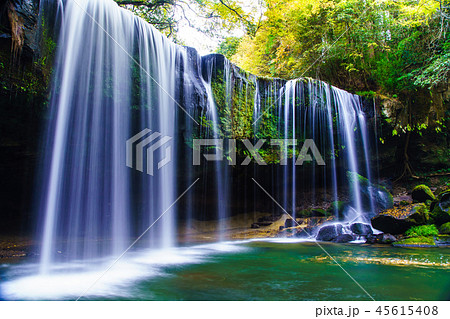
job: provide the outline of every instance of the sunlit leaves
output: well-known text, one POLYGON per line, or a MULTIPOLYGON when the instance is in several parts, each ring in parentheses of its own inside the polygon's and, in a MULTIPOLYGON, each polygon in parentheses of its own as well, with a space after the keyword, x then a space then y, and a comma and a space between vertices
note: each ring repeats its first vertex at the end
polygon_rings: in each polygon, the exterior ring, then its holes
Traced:
POLYGON ((433 0, 293 0, 265 0, 268 8, 263 25, 254 37, 242 41, 238 51, 232 60, 251 72, 266 76, 293 78, 301 76, 309 76, 326 80, 349 89, 362 90, 376 89, 394 93, 412 89, 418 85, 433 85, 448 76, 447 57, 439 59, 433 58, 436 42, 439 19, 437 19, 439 3, 433 0), (416 80, 414 70, 424 67, 428 62, 431 66, 416 80))

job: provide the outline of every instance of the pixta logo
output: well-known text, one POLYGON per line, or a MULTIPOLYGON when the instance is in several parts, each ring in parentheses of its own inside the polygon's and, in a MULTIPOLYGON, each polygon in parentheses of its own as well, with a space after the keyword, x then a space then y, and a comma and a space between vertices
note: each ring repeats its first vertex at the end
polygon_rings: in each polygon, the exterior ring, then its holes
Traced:
MULTIPOLYGON (((126 141, 126 165, 139 171, 144 173, 144 159, 146 156, 146 174, 154 176, 155 156, 155 152, 160 148, 165 147, 162 151, 156 154, 163 154, 163 158, 156 165, 159 170, 170 162, 172 158, 172 148, 170 144, 173 138, 168 136, 164 136, 159 132, 153 132, 149 129, 143 130, 126 141)), ((287 153, 289 148, 299 148, 298 156, 295 160, 295 165, 303 165, 304 162, 311 162, 315 160, 316 164, 321 166, 326 165, 314 141, 310 139, 305 140, 300 149, 296 139, 274 139, 269 142, 271 146, 279 149, 280 158, 279 165, 288 165, 288 160, 287 153)), ((202 154, 207 161, 223 161, 225 141, 222 139, 193 139, 193 166, 201 165, 202 154), (212 145, 215 153, 203 153, 202 149, 206 148, 211 149, 212 145)), ((266 142, 263 138, 254 143, 247 139, 240 141, 245 147, 250 155, 245 158, 241 163, 237 163, 236 154, 236 149, 237 141, 233 139, 229 139, 227 144, 228 148, 227 159, 229 165, 239 165, 244 166, 249 165, 252 159, 259 165, 267 165, 259 151, 266 142)))
POLYGON ((172 156, 172 148, 169 142, 173 139, 172 137, 164 136, 159 132, 155 132, 151 134, 151 130, 146 128, 126 141, 126 165, 139 171, 144 172, 144 157, 146 157, 146 174, 153 176, 154 174, 154 170, 155 152, 162 147, 165 147, 164 152, 164 157, 157 164, 158 170, 170 163, 172 156), (135 162, 136 166, 134 167, 134 158, 133 154, 135 154, 136 161, 135 162))
MULTIPOLYGON (((193 139, 193 166, 201 164, 202 147, 208 147, 215 146, 215 153, 202 154, 207 161, 222 161, 224 158, 224 139, 193 139)), ((298 157, 295 160, 295 165, 298 166, 303 165, 304 162, 312 162, 314 159, 318 166, 324 166, 325 162, 316 145, 312 139, 306 139, 300 149, 298 157)), ((249 165, 253 158, 258 165, 267 165, 267 164, 259 153, 259 151, 266 142, 266 139, 258 139, 254 145, 249 139, 241 140, 250 155, 247 156, 240 165, 243 166, 249 165)), ((295 139, 273 139, 269 141, 270 145, 279 149, 280 159, 280 165, 288 165, 288 148, 299 148, 298 141, 295 139)), ((229 151, 227 155, 229 165, 238 165, 236 158, 236 140, 230 139, 228 142, 228 149, 229 151)))

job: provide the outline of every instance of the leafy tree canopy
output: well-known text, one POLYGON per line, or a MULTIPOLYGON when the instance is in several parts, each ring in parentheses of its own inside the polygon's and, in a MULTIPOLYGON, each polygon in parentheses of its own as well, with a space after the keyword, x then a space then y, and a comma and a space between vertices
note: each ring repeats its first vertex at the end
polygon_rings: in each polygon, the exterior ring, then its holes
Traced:
POLYGON ((132 11, 152 24, 163 33, 177 41, 178 40, 176 36, 180 22, 183 20, 196 29, 211 36, 217 36, 220 31, 230 31, 237 28, 244 30, 246 34, 253 36, 257 31, 261 24, 262 15, 257 13, 256 9, 245 6, 245 1, 235 0, 115 0, 119 5, 132 11))
POLYGON ((409 90, 417 86, 432 86, 446 79, 449 69, 448 57, 450 40, 448 30, 448 1, 424 0, 266 0, 267 8, 262 26, 253 38, 247 36, 232 59, 236 63, 251 72, 261 75, 288 78, 307 76, 323 79, 341 87, 358 91, 375 89, 399 93, 404 90, 409 90))

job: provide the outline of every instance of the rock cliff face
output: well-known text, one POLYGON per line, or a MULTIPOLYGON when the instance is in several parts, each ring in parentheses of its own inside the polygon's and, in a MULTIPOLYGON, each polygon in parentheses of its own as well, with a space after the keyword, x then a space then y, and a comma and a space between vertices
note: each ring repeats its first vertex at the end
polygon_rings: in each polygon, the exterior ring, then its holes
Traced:
POLYGON ((38 24, 39 2, 38 0, 7 0, 1 9, 0 24, 1 25, 0 34, 0 39, 7 39, 11 44, 11 51, 13 56, 17 57, 23 54, 29 57, 34 57, 38 52, 39 47, 38 42, 38 24))
POLYGON ((375 101, 377 112, 378 135, 380 139, 379 148, 379 162, 382 175, 387 176, 393 173, 398 176, 402 173, 405 159, 405 146, 407 146, 407 154, 409 158, 409 163, 413 171, 418 174, 428 175, 450 170, 450 136, 448 129, 450 122, 450 80, 431 90, 417 90, 415 96, 403 97, 402 101, 398 98, 378 97, 375 101))
POLYGON ((33 186, 40 131, 40 124, 45 114, 44 110, 47 97, 48 78, 50 73, 40 59, 38 28, 38 0, 8 0, 2 2, 0 6, 0 158, 0 211, 0 230, 2 234, 15 233, 32 229, 32 210, 33 186))

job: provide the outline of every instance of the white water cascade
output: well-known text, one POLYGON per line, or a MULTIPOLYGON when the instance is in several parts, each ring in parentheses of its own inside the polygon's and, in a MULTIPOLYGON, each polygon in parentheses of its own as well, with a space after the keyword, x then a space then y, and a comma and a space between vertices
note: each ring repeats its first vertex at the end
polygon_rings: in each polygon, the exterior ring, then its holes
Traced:
MULTIPOLYGON (((359 97, 319 81, 300 79, 290 81, 261 79, 246 73, 217 55, 201 57, 192 49, 175 45, 144 21, 118 6, 111 0, 60 0, 59 4, 58 49, 55 59, 54 79, 49 110, 49 123, 46 131, 39 208, 42 224, 41 272, 47 273, 59 262, 79 260, 85 261, 104 256, 118 256, 151 225, 156 223, 137 246, 147 248, 169 248, 178 245, 177 230, 181 219, 189 229, 195 217, 210 218, 214 216, 219 222, 217 240, 226 239, 227 220, 233 213, 232 204, 251 212, 258 204, 271 213, 277 206, 261 204, 253 184, 253 193, 242 181, 247 174, 267 183, 288 212, 295 216, 299 203, 307 197, 314 206, 318 198, 326 198, 328 192, 334 194, 328 200, 337 201, 341 186, 346 184, 346 171, 356 172, 371 177, 368 127, 359 97), (224 160, 211 165, 191 166, 193 138, 236 139, 247 137, 256 140, 260 138, 314 140, 327 162, 326 166, 307 165, 300 167, 295 165, 300 146, 284 143, 285 165, 254 166, 244 175, 239 167, 231 167, 224 151, 224 160), (170 145, 170 161, 158 169, 138 162, 150 145, 165 138, 171 141, 163 147, 155 148, 154 158, 164 158, 170 145), (189 193, 178 203, 176 199, 197 177, 203 177, 198 190, 189 193), (127 141, 141 132, 144 133, 133 141, 132 166, 127 161, 127 141), (361 156, 366 164, 361 166, 361 156)), ((353 220, 366 220, 357 178, 352 188, 357 190, 352 198, 353 220)))
MULTIPOLYGON (((126 164, 125 142, 134 135, 147 128, 173 138, 176 118, 175 83, 175 63, 178 52, 177 47, 144 21, 125 10, 119 9, 112 0, 77 0, 60 2, 62 14, 50 110, 51 121, 46 134, 46 156, 42 189, 41 210, 44 218, 41 261, 41 269, 45 272, 55 260, 58 252, 64 252, 63 260, 76 258, 87 259, 99 256, 121 254, 129 244, 131 235, 145 230, 175 200, 174 173, 177 157, 172 153, 172 162, 161 170, 152 180, 143 174, 137 178, 126 164), (131 215, 133 196, 145 199, 138 208, 142 217, 138 220, 131 215)), ((166 214, 150 234, 151 246, 169 247, 174 245, 175 212, 173 207, 171 214, 166 214)))

